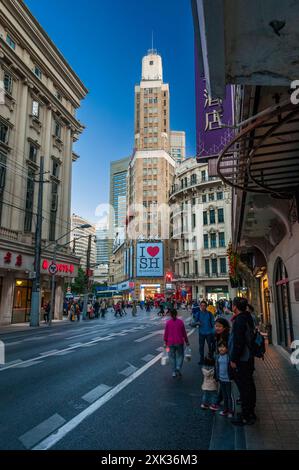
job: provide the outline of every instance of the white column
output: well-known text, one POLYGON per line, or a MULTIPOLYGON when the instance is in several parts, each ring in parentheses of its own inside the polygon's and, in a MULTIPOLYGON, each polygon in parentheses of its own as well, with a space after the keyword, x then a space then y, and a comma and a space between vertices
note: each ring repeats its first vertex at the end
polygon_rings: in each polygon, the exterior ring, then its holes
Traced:
POLYGON ((62 320, 63 316, 63 304, 64 294, 63 289, 64 281, 62 278, 58 278, 56 285, 55 294, 54 318, 56 320, 62 320))
POLYGON ((14 274, 7 272, 3 278, 2 291, 0 309, 0 324, 4 325, 5 324, 11 324, 12 319, 13 301, 14 297, 15 281, 14 274))
MULTIPOLYGON (((26 174, 26 161, 28 154, 28 148, 26 140, 26 135, 28 116, 28 86, 26 81, 19 81, 19 85, 21 88, 19 94, 19 99, 17 108, 17 112, 15 134, 15 142, 14 149, 8 158, 12 167, 15 163, 16 173, 22 173, 26 174)), ((27 178, 17 174, 15 174, 8 170, 8 174, 10 177, 10 187, 9 191, 13 194, 12 204, 18 207, 22 205, 22 200, 24 200, 24 208, 25 206, 25 198, 27 182, 27 178)), ((10 225, 12 230, 19 230, 23 231, 24 217, 24 212, 12 207, 11 214, 11 220, 10 225)))
MULTIPOLYGON (((43 131, 43 139, 42 144, 39 155, 44 155, 44 171, 51 171, 51 161, 50 154, 51 156, 52 128, 52 110, 51 106, 44 108, 43 131)), ((49 183, 44 185, 43 196, 43 209, 48 212, 44 212, 44 219, 42 230, 42 239, 48 239, 49 231, 49 225, 51 193, 51 184, 49 183)), ((37 190, 36 195, 37 197, 37 190)))
MULTIPOLYGON (((72 169, 72 139, 71 128, 67 127, 65 130, 65 145, 64 154, 61 171, 60 197, 60 201, 59 205, 60 209, 58 216, 63 220, 59 220, 58 226, 60 227, 60 236, 67 232, 71 229, 70 223, 71 209, 71 201, 72 169)), ((66 242, 70 239, 69 235, 66 240, 62 240, 62 242, 66 242)))

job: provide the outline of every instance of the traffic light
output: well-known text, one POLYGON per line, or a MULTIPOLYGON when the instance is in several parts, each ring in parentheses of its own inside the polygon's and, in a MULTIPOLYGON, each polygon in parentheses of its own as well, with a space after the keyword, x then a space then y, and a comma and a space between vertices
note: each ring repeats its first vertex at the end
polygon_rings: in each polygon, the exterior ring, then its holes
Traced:
POLYGON ((166 283, 171 283, 173 279, 173 277, 172 272, 167 272, 165 276, 165 279, 166 283))

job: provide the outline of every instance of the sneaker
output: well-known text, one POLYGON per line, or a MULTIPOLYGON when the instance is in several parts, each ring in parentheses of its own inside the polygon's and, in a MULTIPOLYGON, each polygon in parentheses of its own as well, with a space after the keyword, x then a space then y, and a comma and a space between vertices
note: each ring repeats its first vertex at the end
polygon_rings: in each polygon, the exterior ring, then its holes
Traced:
POLYGON ((205 404, 201 404, 201 409, 205 409, 205 410, 209 409, 209 405, 205 404))
POLYGON ((229 413, 227 410, 223 410, 221 411, 220 411, 219 415, 222 416, 227 417, 229 413))
POLYGON ((209 406, 209 409, 213 411, 218 411, 220 407, 220 406, 216 404, 213 404, 209 406))
POLYGON ((176 373, 178 377, 182 377, 182 374, 180 370, 177 370, 176 373))
POLYGON ((229 411, 227 414, 227 417, 231 419, 232 417, 233 419, 233 415, 234 416, 232 412, 229 411))
POLYGON ((173 372, 172 375, 173 378, 176 378, 177 375, 176 372, 173 372))

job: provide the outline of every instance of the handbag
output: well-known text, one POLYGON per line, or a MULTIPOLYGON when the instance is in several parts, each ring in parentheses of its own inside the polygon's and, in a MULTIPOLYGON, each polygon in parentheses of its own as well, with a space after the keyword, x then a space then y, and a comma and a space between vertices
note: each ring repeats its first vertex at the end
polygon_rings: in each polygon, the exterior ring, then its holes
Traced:
POLYGON ((187 346, 185 350, 185 352, 184 356, 186 361, 189 362, 191 361, 192 355, 191 347, 189 346, 187 346))
POLYGON ((164 350, 161 357, 161 365, 163 366, 168 365, 169 361, 169 350, 168 348, 164 348, 164 350))

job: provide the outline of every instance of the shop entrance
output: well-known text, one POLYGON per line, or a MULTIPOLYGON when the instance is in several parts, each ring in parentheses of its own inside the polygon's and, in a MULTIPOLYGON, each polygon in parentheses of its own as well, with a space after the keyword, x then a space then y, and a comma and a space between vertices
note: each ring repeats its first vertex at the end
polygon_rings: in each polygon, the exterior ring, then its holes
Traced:
POLYGON ((206 289, 206 300, 209 301, 213 301, 214 303, 222 299, 229 299, 229 297, 228 286, 207 286, 206 289))
POLYGON ((17 279, 15 282, 14 299, 12 315, 12 323, 28 322, 29 320, 31 305, 32 281, 28 280, 21 279, 17 279))
POLYGON ((278 332, 278 343, 284 347, 289 348, 294 338, 292 316, 290 300, 289 287, 288 274, 285 266, 281 258, 278 258, 276 262, 274 271, 275 291, 275 302, 278 332))
POLYGON ((145 301, 143 300, 150 299, 154 300, 155 296, 155 294, 160 294, 161 292, 161 285, 159 284, 144 284, 140 286, 140 300, 145 301))

